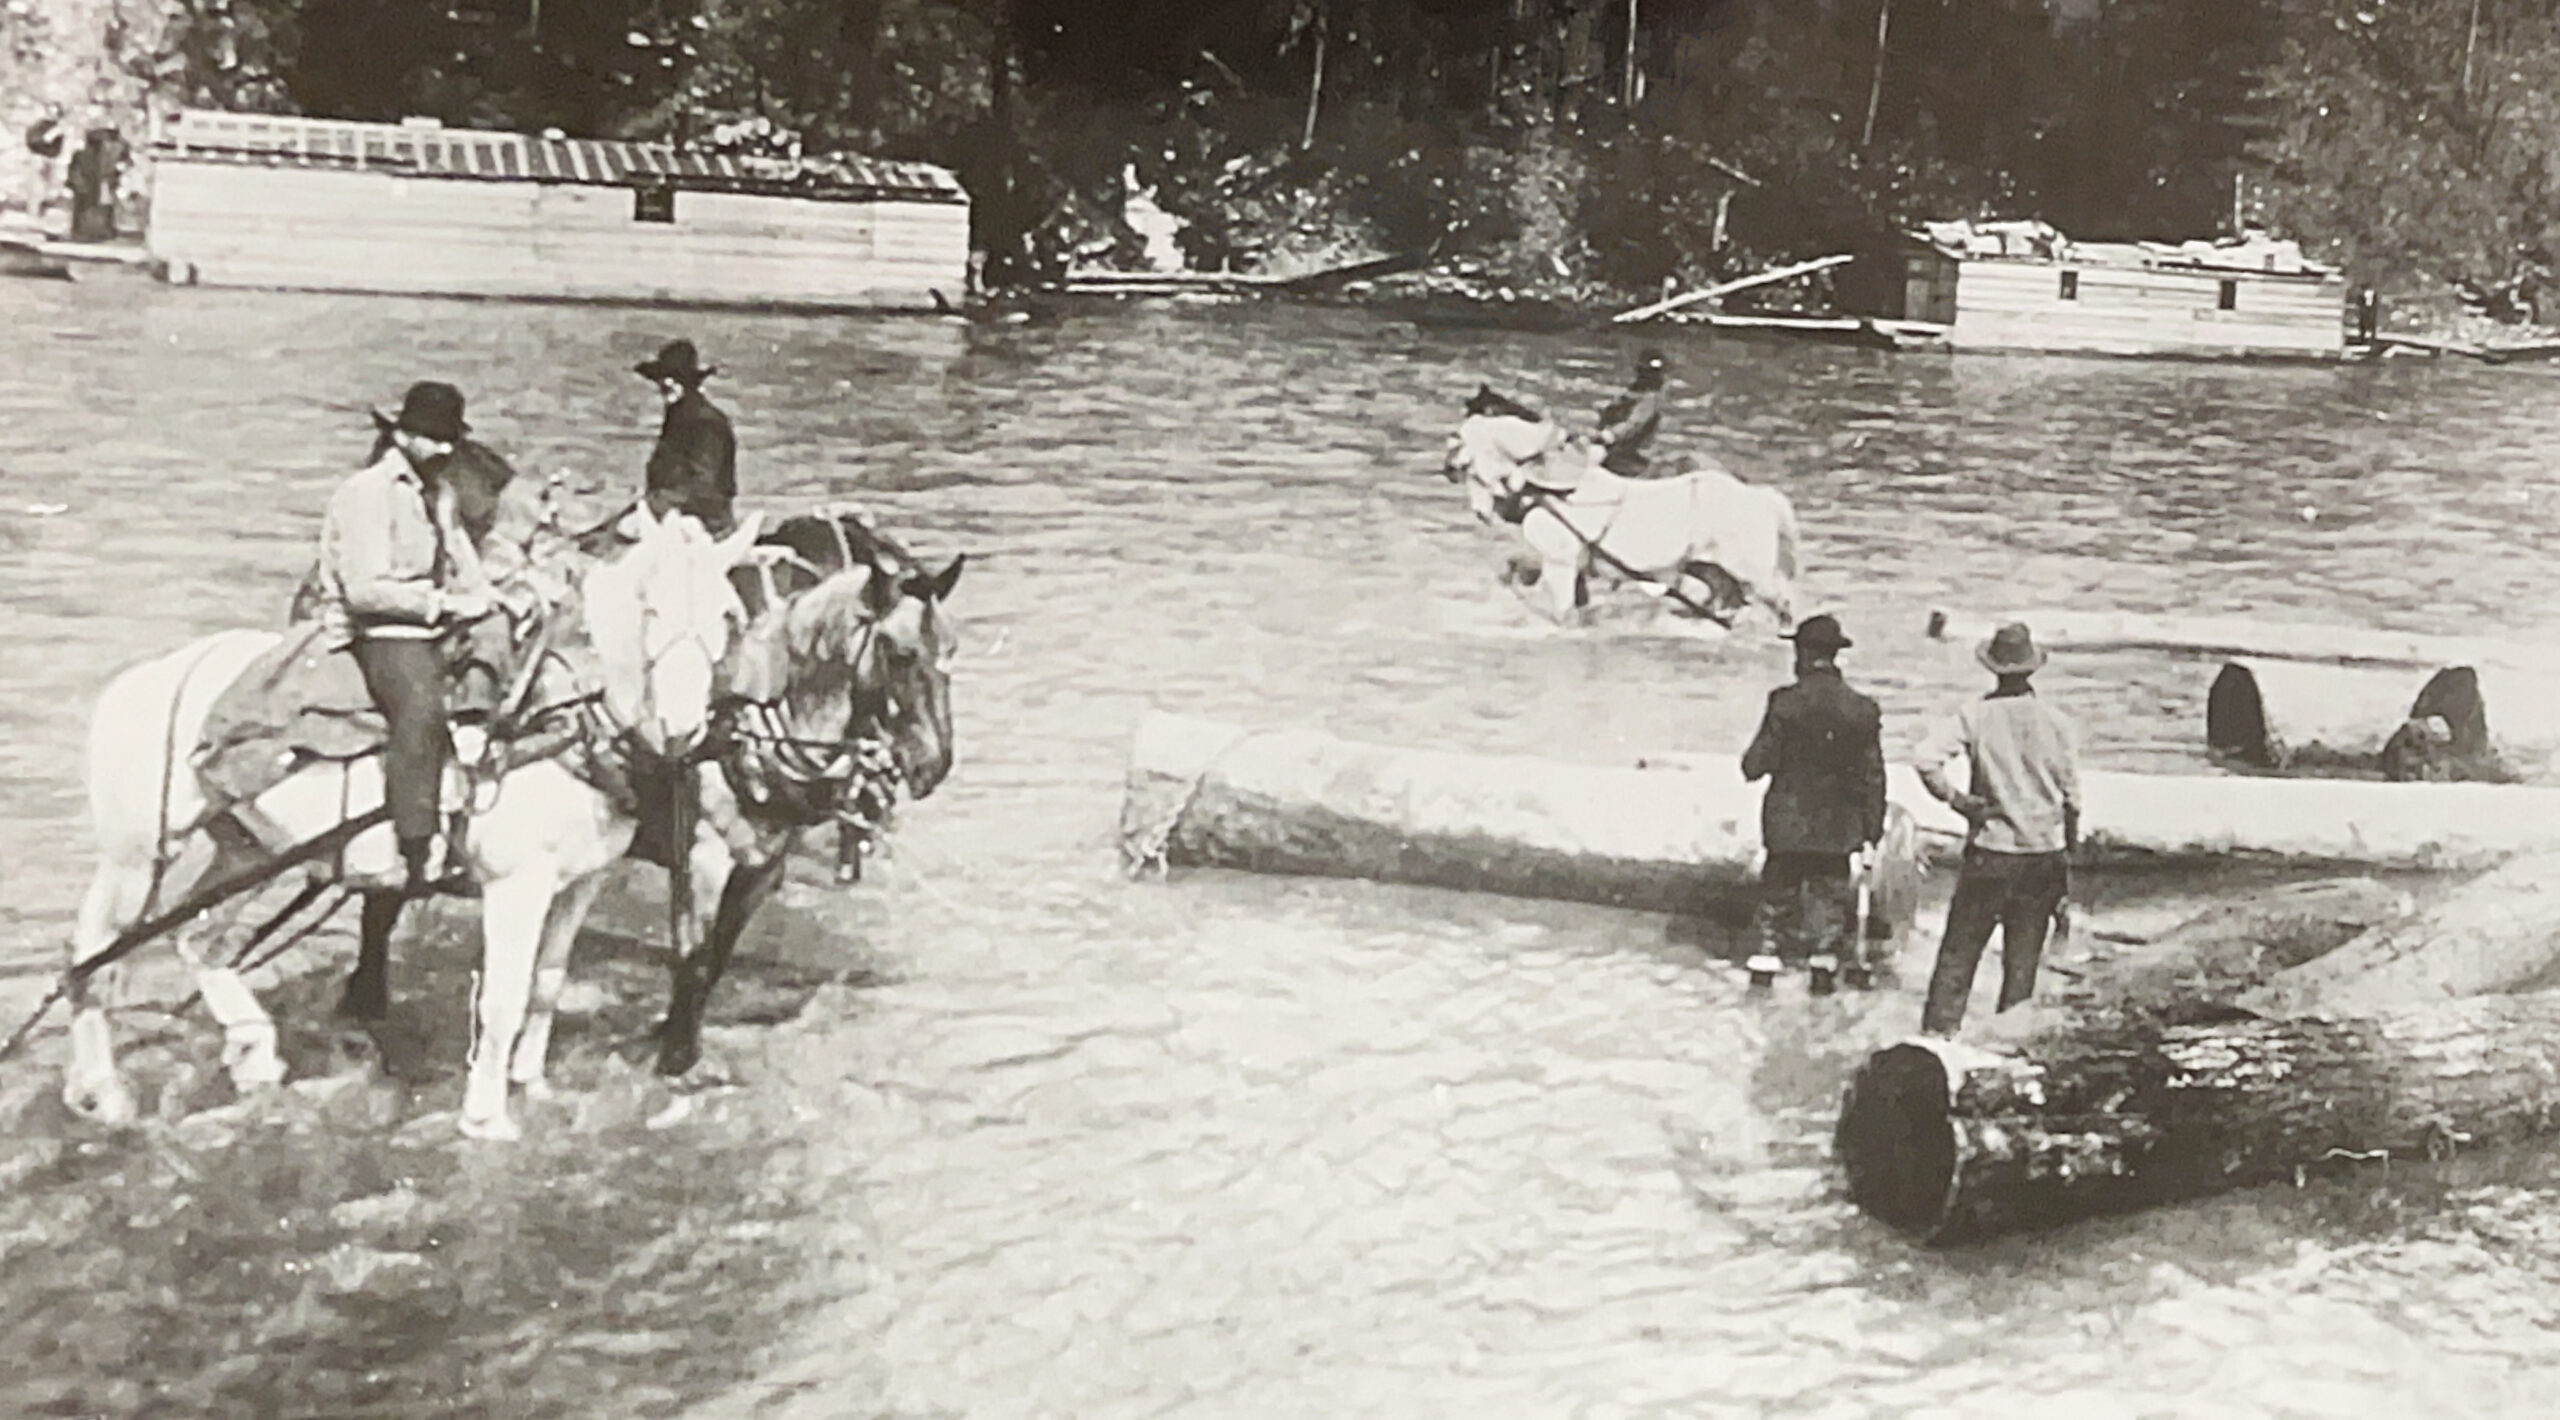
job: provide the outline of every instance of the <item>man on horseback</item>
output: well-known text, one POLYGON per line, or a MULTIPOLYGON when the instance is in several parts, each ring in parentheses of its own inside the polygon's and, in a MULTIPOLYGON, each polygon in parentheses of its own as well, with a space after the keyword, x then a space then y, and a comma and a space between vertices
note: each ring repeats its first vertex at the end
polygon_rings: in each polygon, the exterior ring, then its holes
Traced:
POLYGON ((667 343, 653 359, 634 365, 635 372, 657 384, 666 406, 662 426, 646 466, 645 500, 652 514, 663 517, 670 509, 691 514, 711 533, 724 536, 734 525, 732 506, 736 493, 736 443, 730 420, 702 393, 701 384, 719 367, 701 365, 692 341, 680 339, 667 343))
POLYGON ((411 386, 396 417, 373 413, 379 432, 372 459, 335 490, 326 509, 320 547, 320 608, 331 644, 348 645, 390 733, 384 755, 386 794, 410 892, 429 888, 448 738, 445 667, 437 642, 448 631, 487 616, 494 603, 475 548, 460 525, 455 488, 440 475, 469 430, 462 393, 447 383, 421 382, 411 386))
POLYGON ((1643 450, 1660 427, 1667 363, 1659 349, 1648 348, 1640 353, 1630 387, 1601 411, 1597 441, 1603 449, 1602 466, 1624 477, 1645 477, 1653 462, 1643 450))

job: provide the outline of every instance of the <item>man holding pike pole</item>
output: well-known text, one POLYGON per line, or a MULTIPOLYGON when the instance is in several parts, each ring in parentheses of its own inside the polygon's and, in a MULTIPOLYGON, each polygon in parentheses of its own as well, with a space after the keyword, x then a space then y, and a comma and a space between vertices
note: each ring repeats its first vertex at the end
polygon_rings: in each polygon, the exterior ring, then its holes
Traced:
POLYGON ((1812 993, 1828 995, 1845 963, 1851 986, 1871 985, 1852 869, 1871 873, 1886 822, 1886 785, 1878 703, 1844 684, 1836 654, 1853 644, 1834 616, 1817 614, 1783 637, 1794 644, 1796 682, 1771 691, 1762 723, 1740 763, 1745 780, 1770 779, 1761 812, 1764 859, 1757 912, 1758 949, 1747 965, 1754 987, 1768 987, 1790 954, 1805 959, 1812 993))

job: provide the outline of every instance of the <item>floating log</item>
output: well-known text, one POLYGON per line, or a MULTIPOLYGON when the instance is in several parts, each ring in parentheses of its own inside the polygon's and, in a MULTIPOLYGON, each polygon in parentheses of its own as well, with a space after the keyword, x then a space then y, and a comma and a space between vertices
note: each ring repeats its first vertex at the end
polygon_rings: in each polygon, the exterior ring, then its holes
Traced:
POLYGON ((1814 273, 1853 261, 1855 254, 1837 254, 1719 283, 1691 292, 1619 313, 1611 317, 1613 323, 1631 323, 1643 321, 1687 306, 1718 298, 1738 291, 1814 273))
MULTIPOLYGON (((1646 760, 1695 772, 1387 748, 1301 731, 1255 733, 1230 725, 1151 711, 1136 729, 1120 832, 1131 860, 1425 883, 1679 912, 1753 877, 1762 785, 1743 782, 1735 756, 1682 754, 1646 760)), ((2560 790, 2481 784, 2400 785, 2328 780, 2083 772, 2082 865, 2212 868, 2247 862, 2307 870, 2484 870, 2519 854, 2560 850, 2560 790)), ((1961 817, 1930 795, 1908 765, 1888 766, 1888 800, 1912 824, 1913 851, 1951 859, 1966 830, 1961 817)))
POLYGON ((2202 911, 2152 940, 2128 942, 2100 940, 2077 962, 2057 957, 2054 985, 2041 989, 2032 1004, 1992 1017, 1985 1034, 2023 1041, 2074 1013, 2093 1009, 2170 1016, 2204 1003, 2224 1003, 2284 972, 2329 955, 2378 928, 2406 921, 2416 908, 2410 893, 2367 876, 2286 884, 2202 911))
POLYGON ((2560 854, 2541 854, 2515 860, 2471 882, 2419 918, 2375 929, 2336 951, 2286 971, 2238 998, 2239 1006, 2267 1016, 2311 1009, 2363 1010, 2544 986, 2560 961, 2560 854))
POLYGON ((2441 718, 2449 732, 2441 778, 2546 784, 2560 782, 2560 674, 2491 666, 2456 665, 2438 672, 2420 689, 2408 713, 2410 719, 2441 718))
POLYGON ((1942 1039, 1919 1039, 1877 1052, 1856 1072, 1834 1137, 1854 1201, 1876 1218, 1932 1244, 1957 1243, 2289 1178, 2345 1160, 2428 1156, 2551 1132, 2560 1107, 2560 993, 2480 997, 2379 1011, 2164 1025, 2145 1019, 2039 1038, 2030 1052, 1993 1051, 1942 1039))
MULTIPOLYGON (((1694 911, 1756 882, 1761 785, 1744 783, 1732 759, 1723 773, 1634 768, 1379 747, 1305 731, 1254 732, 1215 722, 1151 711, 1137 729, 1119 831, 1130 864, 1186 864, 1427 884, 1660 911, 1694 911)), ((1887 931, 1899 932, 1916 906, 1918 865, 1904 863, 1885 876, 1912 889, 1888 894, 1876 911, 1887 931)), ((1920 848, 1906 817, 1887 836, 1905 861, 1920 848)))
POLYGON ((1999 623, 2027 621, 2039 644, 2055 650, 2090 651, 2136 649, 2294 661, 2325 661, 2418 667, 2428 670, 2464 665, 2560 673, 2560 648, 2479 638, 2433 636, 2304 623, 2270 622, 2246 618, 2156 616, 2137 613, 2096 613, 2047 608, 2006 613, 1996 617, 1973 616, 1941 609, 1930 611, 1925 629, 1928 637, 1971 644, 1987 638, 1999 623))
POLYGON ((2333 665, 2309 662, 2234 660, 2226 662, 2209 689, 2206 707, 2206 739, 2210 749, 2248 764, 2271 769, 2379 769, 2392 738, 2410 716, 2421 673, 2406 668, 2333 665))

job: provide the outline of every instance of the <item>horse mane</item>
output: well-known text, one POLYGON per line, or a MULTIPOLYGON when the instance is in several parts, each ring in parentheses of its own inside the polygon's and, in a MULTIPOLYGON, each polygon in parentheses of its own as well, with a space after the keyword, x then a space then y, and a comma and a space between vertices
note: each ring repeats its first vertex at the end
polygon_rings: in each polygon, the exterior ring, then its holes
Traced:
POLYGON ((1492 389, 1489 385, 1480 383, 1478 390, 1466 401, 1465 410, 1469 416, 1478 417, 1490 416, 1516 418, 1538 423, 1546 423, 1546 417, 1542 411, 1492 389))
POLYGON ((783 632, 787 652, 794 665, 842 660, 849 652, 867 625, 877 618, 871 602, 871 583, 884 574, 873 568, 860 567, 834 573, 790 599, 785 609, 783 632))

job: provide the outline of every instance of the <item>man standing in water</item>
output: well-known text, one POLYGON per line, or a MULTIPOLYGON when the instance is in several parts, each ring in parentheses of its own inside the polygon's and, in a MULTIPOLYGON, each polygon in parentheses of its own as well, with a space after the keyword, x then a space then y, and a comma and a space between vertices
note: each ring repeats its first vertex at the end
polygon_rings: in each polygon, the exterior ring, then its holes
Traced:
POLYGON ((2031 998, 2047 933, 2068 891, 2068 859, 2077 846, 2080 805, 2075 736, 2067 720, 2036 697, 2029 679, 2047 660, 2024 623, 2010 623, 1977 648, 1978 661, 1996 677, 1996 687, 1986 698, 1966 704, 1923 743, 1916 767, 1930 792, 1963 813, 1970 827, 1957 883, 1924 1007, 1923 1032, 1951 1036, 1962 1023, 1980 959, 1995 924, 2002 932, 2002 985, 1996 1010, 2005 1011, 2031 998), (1961 750, 1971 762, 1970 788, 1958 792, 1946 775, 1947 764, 1961 750))
POLYGON ((463 394, 447 383, 421 382, 409 387, 397 417, 374 412, 379 434, 370 462, 341 483, 326 506, 320 553, 321 612, 331 627, 332 644, 350 645, 372 701, 386 719, 385 793, 411 893, 429 888, 448 738, 445 668, 437 641, 447 630, 490 614, 492 603, 469 538, 458 525, 455 492, 440 473, 468 431, 463 394))
POLYGON ((1659 349, 1647 348, 1639 355, 1630 388, 1602 410, 1597 438, 1603 449, 1602 466, 1624 477, 1644 477, 1650 471, 1652 460, 1643 451, 1657 430, 1661 419, 1667 363, 1659 349))
POLYGON ((635 372, 657 384, 666 407, 662 427, 646 466, 645 498, 651 513, 662 518, 670 509, 691 514, 714 536, 729 532, 734 522, 736 444, 729 418, 703 395, 701 385, 718 367, 700 365, 696 346, 688 339, 668 342, 653 359, 634 366, 635 372))
POLYGON ((1857 942, 1851 857, 1869 852, 1884 836, 1886 778, 1880 740, 1880 709, 1874 700, 1847 687, 1836 662, 1837 652, 1852 645, 1834 616, 1817 614, 1785 637, 1794 643, 1796 682, 1771 691, 1762 723, 1740 763, 1746 781, 1770 778, 1761 813, 1765 857, 1756 920, 1760 946, 1748 965, 1754 986, 1770 984, 1788 953, 1806 957, 1813 993, 1828 994, 1846 951, 1854 985, 1866 985, 1862 943, 1857 942))

